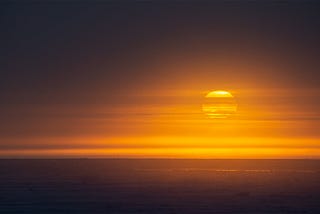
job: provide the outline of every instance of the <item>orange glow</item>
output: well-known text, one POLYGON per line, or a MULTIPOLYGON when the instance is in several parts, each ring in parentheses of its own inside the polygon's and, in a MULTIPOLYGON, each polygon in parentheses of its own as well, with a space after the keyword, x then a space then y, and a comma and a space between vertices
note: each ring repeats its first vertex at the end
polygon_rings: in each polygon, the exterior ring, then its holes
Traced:
MULTIPOLYGON (((219 92, 218 99, 237 99, 237 111, 227 117, 213 118, 209 117, 201 106, 206 98, 201 91, 189 90, 191 91, 165 91, 157 93, 138 95, 141 105, 131 104, 108 106, 88 107, 88 112, 94 112, 99 116, 95 117, 68 118, 65 123, 59 125, 65 129, 71 126, 80 131, 70 136, 32 136, 21 139, 11 138, 2 138, 1 141, 7 142, 8 148, 0 151, 1 157, 96 157, 161 158, 320 158, 320 136, 317 128, 320 124, 316 110, 302 102, 297 105, 297 100, 302 100, 306 93, 313 100, 317 96, 317 92, 309 93, 302 91, 296 91, 292 97, 292 92, 280 90, 271 91, 245 90, 237 90, 235 96, 219 92), (28 145, 30 148, 20 149, 20 145, 28 145)), ((56 123, 49 123, 37 129, 57 127, 56 123)), ((82 114, 87 110, 77 109, 77 114, 82 114)), ((71 107, 68 114, 75 113, 71 107)), ((231 110, 226 105, 224 109, 231 110)))
POLYGON ((318 158, 320 153, 320 148, 235 148, 182 148, 179 149, 175 148, 155 148, 151 149, 147 148, 115 148, 109 149, 61 149, 39 150, 30 149, 10 151, 1 151, 0 154, 4 157, 33 157, 37 158, 50 157, 54 157, 58 156, 67 158, 78 157, 104 158, 104 157, 119 158, 202 158, 243 158, 247 159, 266 158, 318 158))
MULTIPOLYGON (((61 148, 49 149, 45 149, 4 150, 0 151, 0 155, 4 157, 35 156, 33 157, 53 157, 60 154, 65 157, 83 157, 84 154, 87 157, 124 157, 157 158, 312 158, 319 157, 320 153, 320 148, 318 139, 258 138, 245 137, 239 138, 235 138, 191 137, 160 136, 156 137, 130 137, 108 138, 101 139, 97 138, 80 139, 57 139, 57 141, 68 142, 75 148, 63 148, 66 146, 61 146, 61 148)), ((52 144, 56 141, 50 141, 40 140, 35 143, 44 143, 48 145, 52 144)))

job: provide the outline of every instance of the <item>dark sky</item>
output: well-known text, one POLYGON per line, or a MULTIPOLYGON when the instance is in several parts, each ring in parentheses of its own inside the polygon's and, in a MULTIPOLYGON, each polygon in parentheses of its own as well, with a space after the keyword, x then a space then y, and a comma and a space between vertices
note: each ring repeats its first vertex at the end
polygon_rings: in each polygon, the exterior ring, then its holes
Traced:
POLYGON ((172 58, 181 56, 194 57, 208 54, 217 55, 247 54, 253 57, 260 55, 264 57, 273 57, 273 61, 297 63, 306 69, 284 70, 280 73, 258 74, 253 71, 243 72, 243 76, 264 76, 273 80, 275 75, 281 85, 284 80, 294 87, 317 87, 319 76, 318 68, 313 65, 318 63, 319 50, 320 24, 319 3, 306 1, 274 2, 247 2, 243 1, 217 2, 136 2, 116 1, 112 2, 72 1, 67 2, 61 1, 11 1, 1 4, 1 16, 0 20, 1 34, 1 103, 33 101, 40 101, 50 95, 49 101, 63 99, 74 100, 73 95, 103 90, 105 95, 109 93, 124 93, 129 90, 133 90, 154 77, 169 79, 179 74, 170 74, 164 72, 154 72, 142 68, 153 60, 161 61, 164 55, 172 58))
MULTIPOLYGON (((320 44, 320 4, 316 1, 164 1, 2 1, 0 5, 0 104, 1 111, 0 138, 6 138, 43 135, 50 136, 75 135, 80 132, 88 131, 89 125, 79 129, 72 128, 75 122, 65 122, 65 118, 80 117, 99 117, 99 105, 111 106, 125 104, 156 103, 160 96, 170 96, 170 90, 182 89, 203 91, 221 87, 234 90, 270 90, 273 94, 276 89, 297 91, 310 90, 318 94, 308 100, 308 105, 319 106, 320 76, 319 68, 320 44), (146 94, 150 97, 142 98, 138 96, 146 94)), ((165 99, 167 104, 176 100, 165 99)), ((2 139, 1 148, 6 145, 2 139)), ((115 117, 111 115, 102 117, 115 117)))

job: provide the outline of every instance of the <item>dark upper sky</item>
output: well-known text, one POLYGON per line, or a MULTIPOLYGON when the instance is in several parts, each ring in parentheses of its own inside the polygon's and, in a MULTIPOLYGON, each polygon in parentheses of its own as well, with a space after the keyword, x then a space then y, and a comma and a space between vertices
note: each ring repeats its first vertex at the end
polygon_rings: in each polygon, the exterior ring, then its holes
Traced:
MULTIPOLYGON (((216 56, 220 54, 230 55, 235 54, 253 56, 273 57, 273 61, 297 63, 306 69, 287 69, 280 72, 260 75, 273 81, 279 81, 280 86, 285 81, 292 87, 318 87, 319 72, 317 66, 319 53, 320 23, 319 3, 314 2, 297 1, 283 2, 247 2, 243 1, 217 2, 140 2, 112 1, 108 2, 76 1, 11 1, 1 4, 0 28, 1 78, 1 103, 24 102, 29 97, 31 103, 33 99, 39 102, 47 96, 50 96, 49 102, 61 98, 70 100, 75 99, 74 94, 84 94, 103 90, 106 97, 108 93, 121 93, 141 87, 142 82, 146 84, 153 78, 171 78, 180 74, 169 74, 165 71, 155 72, 142 68, 145 64, 162 59, 164 55, 170 58, 186 55, 186 58, 204 55, 216 56)), ((246 71, 241 76, 259 76, 256 71, 246 71)))
MULTIPOLYGON (((319 68, 320 44, 320 4, 315 1, 210 1, 205 2, 191 1, 149 1, 91 1, 1 1, 0 6, 0 97, 1 111, 0 138, 44 135, 49 136, 76 135, 94 127, 89 124, 81 129, 72 128, 82 122, 64 122, 71 117, 100 117, 95 112, 100 104, 109 106, 134 103, 158 103, 160 90, 162 96, 170 96, 170 90, 180 89, 202 91, 218 88, 232 89, 269 90, 276 94, 277 89, 296 90, 291 95, 300 90, 317 91, 317 95, 304 102, 301 97, 294 103, 307 103, 302 109, 319 106, 320 76, 319 68), (146 94, 151 96, 144 98, 136 96, 146 94), (64 119, 57 120, 57 114, 64 119), (86 105, 96 105, 93 109, 86 105)), ((165 99, 165 103, 178 102, 173 99, 165 99)), ((108 133, 108 128, 103 127, 100 131, 108 133)), ((7 145, 0 142, 0 149, 7 145)), ((258 100, 262 103, 270 101, 258 100)), ((102 117, 116 117, 112 115, 102 117)))

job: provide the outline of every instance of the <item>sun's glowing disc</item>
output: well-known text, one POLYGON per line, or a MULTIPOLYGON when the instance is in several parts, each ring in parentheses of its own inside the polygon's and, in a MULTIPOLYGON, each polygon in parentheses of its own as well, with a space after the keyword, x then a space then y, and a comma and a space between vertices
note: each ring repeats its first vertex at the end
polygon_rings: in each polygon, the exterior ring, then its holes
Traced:
POLYGON ((234 115, 237 110, 237 104, 235 100, 233 95, 230 92, 222 90, 216 90, 210 92, 205 96, 205 100, 203 106, 202 104, 202 109, 205 114, 210 118, 227 118, 232 115, 234 115))
POLYGON ((231 93, 226 91, 220 90, 215 90, 217 91, 212 91, 207 94, 206 97, 206 98, 213 97, 233 97, 231 93))

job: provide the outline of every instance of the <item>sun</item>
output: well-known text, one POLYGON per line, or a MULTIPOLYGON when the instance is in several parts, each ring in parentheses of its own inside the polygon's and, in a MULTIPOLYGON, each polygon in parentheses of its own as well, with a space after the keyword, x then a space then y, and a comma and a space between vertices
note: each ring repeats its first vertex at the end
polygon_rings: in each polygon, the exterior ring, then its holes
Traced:
POLYGON ((202 106, 202 110, 207 116, 207 117, 215 119, 222 118, 227 118, 236 113, 237 109, 237 104, 234 97, 230 92, 223 90, 217 90, 209 92, 205 97, 205 100, 202 106))

